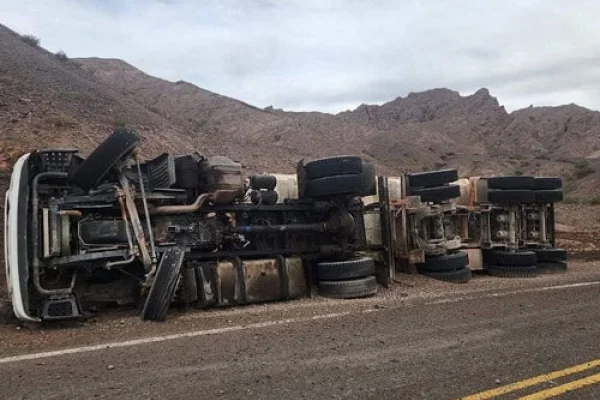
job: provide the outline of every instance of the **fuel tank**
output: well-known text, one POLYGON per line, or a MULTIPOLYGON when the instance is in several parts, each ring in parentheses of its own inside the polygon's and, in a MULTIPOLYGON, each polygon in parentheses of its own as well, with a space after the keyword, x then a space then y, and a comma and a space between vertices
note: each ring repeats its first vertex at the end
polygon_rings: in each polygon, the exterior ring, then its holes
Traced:
POLYGON ((214 268, 215 278, 216 305, 222 306, 255 303, 298 298, 306 294, 306 285, 303 262, 300 258, 282 258, 249 260, 234 262, 218 262, 214 268))

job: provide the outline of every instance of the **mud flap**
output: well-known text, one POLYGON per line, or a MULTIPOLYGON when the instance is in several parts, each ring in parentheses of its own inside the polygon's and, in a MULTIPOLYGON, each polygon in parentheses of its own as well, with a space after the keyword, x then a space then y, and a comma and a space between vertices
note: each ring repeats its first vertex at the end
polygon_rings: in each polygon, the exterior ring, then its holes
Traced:
POLYGON ((393 218, 390 206, 390 200, 387 177, 383 176, 377 177, 378 183, 378 190, 381 233, 383 263, 376 263, 375 275, 378 283, 386 287, 388 287, 395 274, 395 267, 394 248, 392 228, 392 223, 393 218))
POLYGON ((166 317, 170 304, 174 297, 180 277, 180 273, 186 252, 177 246, 166 250, 159 263, 155 277, 145 302, 141 316, 142 320, 163 321, 166 317))

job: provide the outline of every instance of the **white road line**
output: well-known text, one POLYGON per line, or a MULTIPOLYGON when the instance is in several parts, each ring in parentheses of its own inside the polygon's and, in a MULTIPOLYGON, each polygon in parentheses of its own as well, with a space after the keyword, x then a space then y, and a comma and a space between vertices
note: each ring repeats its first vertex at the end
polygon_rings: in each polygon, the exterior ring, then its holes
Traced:
POLYGON ((577 283, 543 287, 518 290, 493 293, 484 293, 477 295, 446 298, 435 300, 425 303, 427 305, 433 305, 453 303, 468 300, 473 300, 496 297, 504 297, 510 295, 528 293, 533 293, 550 291, 567 289, 583 287, 596 286, 600 285, 600 280, 595 282, 583 282, 577 283))
MULTIPOLYGON (((99 351, 106 349, 128 347, 152 343, 168 341, 179 339, 213 335, 232 332, 305 322, 338 318, 356 314, 365 314, 402 308, 408 305, 403 304, 393 307, 387 307, 380 309, 369 309, 356 312, 350 311, 318 315, 309 317, 293 318, 273 321, 269 321, 245 325, 241 325, 190 332, 137 339, 119 342, 113 342, 95 345, 78 347, 46 352, 34 353, 0 358, 0 364, 5 364, 29 360, 33 360, 73 354, 85 353, 99 351)), ((464 300, 472 300, 485 298, 498 297, 514 294, 531 293, 567 289, 600 285, 600 281, 595 282, 585 282, 512 291, 496 293, 485 293, 479 296, 442 299, 426 303, 426 305, 431 305, 456 302, 464 300)))
MULTIPOLYGON (((120 342, 114 342, 95 345, 78 347, 46 352, 27 354, 3 358, 0 359, 0 364, 4 364, 21 361, 38 359, 73 354, 92 352, 113 348, 129 347, 144 344, 174 340, 178 339, 212 335, 251 329, 262 328, 280 325, 284 325, 302 322, 307 322, 325 319, 337 318, 347 316, 352 312, 341 312, 301 318, 295 318, 242 325, 176 334, 158 336, 131 340, 120 342)), ((363 313, 377 311, 375 310, 365 310, 363 313)))

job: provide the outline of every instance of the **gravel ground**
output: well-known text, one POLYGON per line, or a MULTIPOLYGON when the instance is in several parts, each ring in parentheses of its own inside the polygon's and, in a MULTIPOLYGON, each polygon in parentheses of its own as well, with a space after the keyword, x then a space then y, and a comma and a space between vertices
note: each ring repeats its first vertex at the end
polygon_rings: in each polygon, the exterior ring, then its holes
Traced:
MULTIPOLYGON (((306 300, 216 311, 175 314, 165 324, 141 323, 132 315, 112 315, 96 319, 95 324, 39 330, 24 328, 1 332, 0 385, 4 398, 181 398, 200 397, 234 399, 328 398, 375 399, 419 398, 430 399, 455 398, 508 384, 598 358, 600 323, 599 273, 593 263, 572 265, 571 273, 528 280, 504 280, 478 276, 467 285, 440 284, 421 277, 407 279, 373 299, 357 301, 306 300), (1 358, 7 355, 128 339, 178 332, 206 332, 218 328, 212 333, 116 347, 103 347, 79 353, 50 355, 37 359, 12 361, 1 358)), ((585 373, 547 381, 513 394, 523 395, 554 387, 598 372, 592 369, 585 373)), ((597 386, 590 386, 561 398, 597 398, 600 393, 597 386)))
POLYGON ((165 323, 141 322, 134 309, 123 309, 100 314, 84 323, 68 323, 43 326, 35 325, 0 325, 0 356, 4 356, 81 345, 88 345, 162 334, 171 334, 200 328, 207 329, 223 326, 261 322, 279 319, 304 317, 338 312, 357 311, 380 307, 411 306, 451 296, 462 299, 497 290, 517 290, 600 280, 600 264, 593 262, 576 262, 571 264, 567 274, 544 275, 529 279, 503 279, 476 273, 473 279, 467 284, 452 284, 435 280, 419 275, 399 275, 390 288, 386 289, 381 288, 377 296, 368 299, 350 300, 337 300, 318 298, 255 305, 203 311, 191 310, 186 311, 172 310, 165 323))

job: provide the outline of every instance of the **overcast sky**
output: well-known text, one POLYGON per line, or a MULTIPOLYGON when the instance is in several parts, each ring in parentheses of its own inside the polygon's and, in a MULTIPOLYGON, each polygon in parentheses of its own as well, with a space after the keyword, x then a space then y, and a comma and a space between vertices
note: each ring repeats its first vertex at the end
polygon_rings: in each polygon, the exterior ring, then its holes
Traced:
POLYGON ((181 0, 0 0, 0 22, 21 33, 39 36, 42 46, 51 51, 64 50, 71 58, 92 56, 123 59, 150 74, 174 81, 182 79, 206 89, 262 107, 271 105, 289 110, 315 110, 333 112, 354 108, 362 103, 381 103, 409 93, 444 86, 468 95, 485 86, 508 110, 535 105, 555 105, 573 102, 594 109, 600 109, 600 1, 508 0, 394 1, 256 0, 203 1, 181 0))

